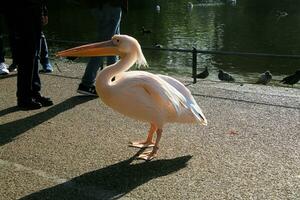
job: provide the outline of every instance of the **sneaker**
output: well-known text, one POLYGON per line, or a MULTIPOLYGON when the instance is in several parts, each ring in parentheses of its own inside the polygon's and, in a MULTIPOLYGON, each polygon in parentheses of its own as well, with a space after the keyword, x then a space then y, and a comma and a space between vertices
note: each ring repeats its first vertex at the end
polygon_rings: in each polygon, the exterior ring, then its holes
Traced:
POLYGON ((44 107, 52 106, 53 104, 53 102, 50 98, 41 96, 42 95, 39 95, 34 97, 35 102, 38 102, 39 103, 44 107))
POLYGON ((17 71, 17 64, 13 63, 8 67, 9 72, 12 72, 17 71))
POLYGON ((86 86, 82 84, 79 84, 79 86, 77 90, 78 93, 90 96, 98 96, 96 92, 95 86, 86 86))
POLYGON ((28 100, 24 101, 18 100, 18 102, 17 106, 23 110, 31 110, 40 109, 42 107, 41 103, 37 102, 33 99, 28 100))
POLYGON ((42 64, 43 68, 44 69, 40 70, 40 72, 49 73, 53 72, 53 69, 51 64, 49 63, 45 63, 47 64, 42 64))
POLYGON ((5 75, 9 74, 9 70, 7 69, 7 65, 4 63, 0 63, 0 75, 5 75))

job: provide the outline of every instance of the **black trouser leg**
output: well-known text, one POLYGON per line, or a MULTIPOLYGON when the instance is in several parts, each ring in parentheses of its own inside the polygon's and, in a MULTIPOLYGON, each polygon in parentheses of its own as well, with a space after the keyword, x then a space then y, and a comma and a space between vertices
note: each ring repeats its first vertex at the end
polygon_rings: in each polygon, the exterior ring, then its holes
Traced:
POLYGON ((0 63, 6 62, 5 61, 4 54, 5 54, 4 50, 3 39, 2 33, 0 33, 0 63))
POLYGON ((17 38, 15 42, 16 46, 16 61, 18 65, 17 84, 17 97, 19 101, 26 101, 32 98, 32 83, 33 79, 34 59, 34 55, 35 49, 33 45, 35 41, 34 40, 31 36, 29 37, 25 35, 21 35, 23 36, 17 38))
POLYGON ((5 62, 5 53, 3 41, 3 29, 2 24, 3 26, 2 20, 2 16, 0 13, 0 63, 5 62))
POLYGON ((39 96, 41 88, 41 83, 39 75, 39 60, 40 44, 40 40, 38 40, 38 48, 36 48, 34 60, 33 74, 32 83, 32 91, 33 96, 39 96))
POLYGON ((9 23, 10 33, 15 35, 11 38, 13 38, 15 46, 15 54, 16 62, 18 66, 17 87, 17 95, 18 101, 26 101, 32 98, 32 96, 39 92, 41 88, 40 78, 38 72, 38 67, 35 63, 35 57, 39 48, 39 43, 41 35, 41 28, 40 9, 29 9, 27 10, 20 10, 19 12, 15 12, 13 16, 9 16, 9 23))

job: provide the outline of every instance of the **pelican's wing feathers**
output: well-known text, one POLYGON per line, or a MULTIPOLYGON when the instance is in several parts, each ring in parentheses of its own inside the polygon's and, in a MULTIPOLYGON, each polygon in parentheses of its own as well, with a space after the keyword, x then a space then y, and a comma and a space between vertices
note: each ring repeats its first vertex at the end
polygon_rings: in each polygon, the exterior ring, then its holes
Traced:
POLYGON ((129 75, 132 83, 134 82, 135 87, 139 87, 143 88, 146 92, 154 98, 157 103, 161 103, 164 105, 169 105, 173 107, 179 117, 183 113, 190 111, 202 124, 206 125, 207 121, 202 111, 191 94, 191 93, 182 83, 175 79, 171 77, 163 75, 157 75, 146 72, 140 72, 131 71, 126 73, 129 75))
POLYGON ((132 74, 131 79, 131 83, 134 82, 135 87, 142 87, 145 91, 146 92, 154 98, 156 102, 160 102, 164 104, 165 105, 171 105, 177 113, 179 115, 182 111, 183 107, 186 107, 186 100, 184 96, 175 88, 166 81, 158 76, 147 72, 143 72, 139 71, 140 72, 135 73, 135 70, 130 72, 126 74, 132 74))
POLYGON ((183 95, 185 99, 184 104, 185 102, 185 107, 189 108, 194 115, 200 122, 204 122, 205 125, 207 122, 207 121, 201 109, 197 103, 189 90, 179 81, 171 77, 163 75, 160 75, 158 76, 167 82, 172 86, 179 92, 183 95))

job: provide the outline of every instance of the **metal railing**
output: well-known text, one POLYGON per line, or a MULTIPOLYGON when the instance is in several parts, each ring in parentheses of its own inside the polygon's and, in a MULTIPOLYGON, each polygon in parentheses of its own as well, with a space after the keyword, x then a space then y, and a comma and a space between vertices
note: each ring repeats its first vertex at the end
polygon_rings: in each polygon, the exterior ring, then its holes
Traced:
MULTIPOLYGON (((249 57, 262 57, 277 58, 296 59, 300 59, 300 55, 295 55, 279 54, 259 53, 244 52, 224 51, 203 50, 199 50, 194 47, 191 49, 182 49, 170 48, 150 47, 142 47, 143 50, 162 51, 176 52, 191 53, 192 55, 192 73, 193 83, 197 82, 196 74, 197 76, 197 55, 200 54, 222 55, 240 56, 249 57)), ((89 43, 87 42, 72 41, 64 40, 46 39, 51 42, 62 43, 83 44, 89 43)))
POLYGON ((298 59, 300 59, 300 55, 290 55, 278 54, 258 53, 241 52, 225 51, 216 51, 202 50, 198 50, 194 47, 193 49, 179 49, 161 48, 145 47, 142 49, 149 50, 157 50, 166 51, 181 52, 192 53, 192 73, 193 83, 196 83, 197 81, 196 74, 197 76, 197 54, 205 54, 224 55, 238 56, 242 56, 251 57, 249 56, 260 57, 279 58, 298 59))

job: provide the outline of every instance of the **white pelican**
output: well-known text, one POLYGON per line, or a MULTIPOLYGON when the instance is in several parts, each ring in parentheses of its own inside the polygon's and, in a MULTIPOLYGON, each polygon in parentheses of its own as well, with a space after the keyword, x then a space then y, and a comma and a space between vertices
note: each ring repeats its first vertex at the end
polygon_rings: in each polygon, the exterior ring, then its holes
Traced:
POLYGON ((203 125, 207 125, 207 120, 188 89, 179 81, 171 77, 162 75, 158 75, 143 71, 127 71, 133 64, 148 66, 138 41, 132 37, 125 35, 115 35, 108 41, 90 44, 77 47, 57 53, 57 56, 72 57, 110 56, 119 54, 120 58, 118 62, 105 68, 97 75, 96 82, 96 91, 103 102, 118 112, 135 119, 150 123, 151 126, 146 141, 131 142, 130 146, 141 148, 153 147, 153 150, 139 155, 139 158, 149 160, 156 157, 159 143, 163 130, 164 124, 173 122, 186 123, 193 123, 198 122, 203 125), (152 140, 156 131, 156 141, 152 140))

